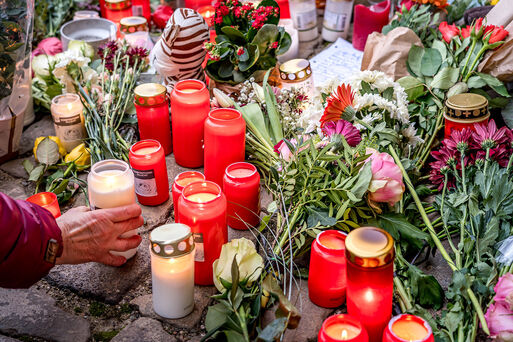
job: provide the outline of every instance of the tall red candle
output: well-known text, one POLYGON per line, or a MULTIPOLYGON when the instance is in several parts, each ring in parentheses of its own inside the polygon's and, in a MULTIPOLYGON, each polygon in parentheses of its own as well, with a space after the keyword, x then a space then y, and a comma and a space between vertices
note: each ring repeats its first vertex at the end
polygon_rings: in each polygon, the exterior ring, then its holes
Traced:
POLYGON ((392 318, 387 326, 383 335, 383 342, 434 342, 434 338, 432 329, 428 323, 423 318, 408 314, 402 314, 392 318))
POLYGON ((196 10, 203 6, 210 5, 212 5, 215 0, 214 1, 210 0, 185 0, 185 7, 188 8, 196 10))
POLYGON ((343 314, 339 314, 328 317, 323 323, 318 335, 318 342, 337 342, 341 341, 358 342, 368 342, 369 340, 368 335, 361 322, 354 317, 343 314))
POLYGON ((393 296, 393 277, 394 241, 388 233, 381 229, 373 227, 361 227, 350 232, 345 240, 347 264, 347 310, 349 314, 360 319, 368 333, 370 342, 377 342, 382 340, 383 332, 391 317, 393 296))
POLYGON ((383 26, 387 25, 389 21, 390 5, 391 7, 390 0, 387 0, 374 5, 367 7, 361 4, 356 5, 354 11, 353 45, 357 50, 363 51, 368 37, 372 32, 381 32, 383 26))
POLYGON ((141 16, 146 18, 149 24, 151 21, 151 13, 150 0, 132 0, 132 15, 135 16, 141 16))
POLYGON ((105 0, 99 0, 99 4, 100 8, 101 17, 106 18, 106 4, 105 0))
POLYGON ((169 184, 166 163, 163 149, 160 143, 155 140, 143 140, 136 143, 130 148, 129 159, 135 179, 135 190, 139 203, 144 205, 153 206, 161 204, 169 199, 169 184))
POLYGON ((308 282, 308 291, 310 299, 316 305, 327 308, 333 308, 341 306, 345 301, 347 284, 346 271, 345 240, 346 236, 343 232, 335 230, 328 230, 320 233, 312 243, 308 282))
POLYGON ((212 110, 209 114, 205 122, 205 137, 204 170, 206 179, 216 182, 218 185, 222 185, 223 177, 227 166, 235 162, 244 161, 245 151, 245 140, 246 124, 240 112, 234 109, 222 108, 212 110))
POLYGON ((105 18, 115 23, 118 29, 117 32, 117 37, 121 38, 120 26, 120 22, 123 18, 132 16, 132 10, 131 6, 132 6, 131 0, 105 0, 105 18))
POLYGON ((172 153, 172 143, 170 121, 169 105, 167 100, 166 87, 160 84, 154 83, 147 83, 137 86, 134 90, 135 98, 134 103, 137 114, 140 137, 142 140, 151 139, 157 140, 163 147, 165 155, 172 153))
POLYGON ((46 209, 51 213, 54 218, 57 218, 61 216, 61 212, 56 194, 51 192, 41 192, 28 197, 27 201, 38 205, 46 209))
POLYGON ((223 190, 227 199, 227 218, 228 226, 235 229, 246 230, 250 227, 254 227, 258 225, 260 221, 260 176, 255 166, 249 163, 241 162, 230 164, 226 169, 223 181, 223 190))
POLYGON ((220 256, 222 245, 228 241, 226 214, 227 203, 226 198, 217 184, 209 181, 191 183, 185 187, 179 200, 179 211, 178 222, 188 225, 191 229, 193 233, 196 248, 195 263, 195 284, 202 285, 213 285, 213 273, 212 264, 220 256))
POLYGON ((290 17, 289 0, 277 0, 280 10, 280 19, 289 19, 290 17))
POLYGON ((210 97, 205 83, 198 80, 186 80, 177 82, 171 95, 171 110, 173 141, 175 160, 181 166, 192 168, 202 167, 204 159, 203 147, 204 131, 204 124, 210 110, 210 97))
POLYGON ((179 215, 178 212, 179 212, 178 203, 184 187, 194 182, 200 182, 205 180, 205 176, 201 172, 190 171, 183 172, 176 176, 172 188, 173 203, 174 209, 174 216, 176 221, 179 215))

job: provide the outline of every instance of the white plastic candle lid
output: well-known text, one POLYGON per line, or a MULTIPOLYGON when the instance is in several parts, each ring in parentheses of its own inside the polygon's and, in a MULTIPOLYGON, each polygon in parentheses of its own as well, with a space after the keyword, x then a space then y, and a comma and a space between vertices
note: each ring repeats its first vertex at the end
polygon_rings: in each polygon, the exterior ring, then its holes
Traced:
POLYGON ((156 228, 151 232, 149 237, 151 244, 151 249, 153 253, 162 257, 170 258, 173 257, 178 257, 190 253, 194 248, 194 243, 190 227, 184 224, 176 223, 168 224, 156 228))

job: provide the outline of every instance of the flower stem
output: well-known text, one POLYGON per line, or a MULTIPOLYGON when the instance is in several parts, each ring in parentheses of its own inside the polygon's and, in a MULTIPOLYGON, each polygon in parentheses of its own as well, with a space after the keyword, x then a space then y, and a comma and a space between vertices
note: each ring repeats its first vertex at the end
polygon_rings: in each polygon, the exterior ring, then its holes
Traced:
POLYGON ((464 81, 467 82, 471 75, 475 67, 484 53, 488 50, 489 46, 488 44, 485 44, 478 53, 470 68, 467 73, 466 77, 465 77, 464 81))
POLYGON ((474 51, 475 47, 477 43, 477 38, 473 38, 473 40, 471 48, 468 55, 467 59, 463 68, 461 72, 461 75, 465 75, 465 72, 471 57, 474 51))

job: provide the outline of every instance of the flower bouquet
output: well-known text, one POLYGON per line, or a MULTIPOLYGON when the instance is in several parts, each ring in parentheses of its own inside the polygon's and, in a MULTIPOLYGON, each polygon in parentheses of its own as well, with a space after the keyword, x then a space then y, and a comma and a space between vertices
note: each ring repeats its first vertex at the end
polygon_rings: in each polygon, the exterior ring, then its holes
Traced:
POLYGON ((216 2, 215 9, 215 14, 212 19, 217 35, 215 43, 206 43, 204 48, 208 51, 209 59, 206 67, 206 71, 210 78, 217 82, 233 84, 239 84, 252 76, 260 81, 267 70, 276 66, 277 56, 286 52, 291 44, 291 38, 284 28, 277 26, 280 18, 280 8, 274 0, 264 0, 255 8, 252 3, 248 2, 243 3, 238 0, 225 0, 216 2))

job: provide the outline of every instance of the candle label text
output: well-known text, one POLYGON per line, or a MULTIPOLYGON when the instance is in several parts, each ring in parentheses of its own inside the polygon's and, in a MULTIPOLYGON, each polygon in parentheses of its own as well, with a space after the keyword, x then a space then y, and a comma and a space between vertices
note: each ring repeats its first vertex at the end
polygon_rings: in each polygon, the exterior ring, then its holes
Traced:
POLYGON ((137 195, 147 197, 157 196, 157 188, 155 176, 153 169, 147 170, 140 170, 132 169, 134 174, 135 182, 135 191, 137 195))
POLYGON ((55 129, 57 134, 61 140, 66 141, 72 141, 81 140, 85 138, 85 130, 82 124, 81 115, 80 113, 73 116, 66 117, 58 116, 53 116, 53 120, 55 125, 55 129))
POLYGON ((204 244, 203 233, 193 233, 194 240, 195 246, 195 261, 198 262, 203 262, 205 261, 204 250, 204 244))
POLYGON ((143 16, 143 6, 139 5, 133 5, 132 8, 132 12, 133 16, 143 16))
POLYGON ((303 30, 307 30, 311 29, 316 26, 316 24, 317 12, 315 6, 312 10, 304 12, 301 12, 295 13, 294 17, 295 17, 296 28, 301 31, 303 30))
POLYGON ((345 25, 347 18, 347 14, 345 13, 337 13, 330 11, 327 10, 325 13, 324 20, 323 24, 326 29, 339 32, 343 32, 345 27, 345 25))

